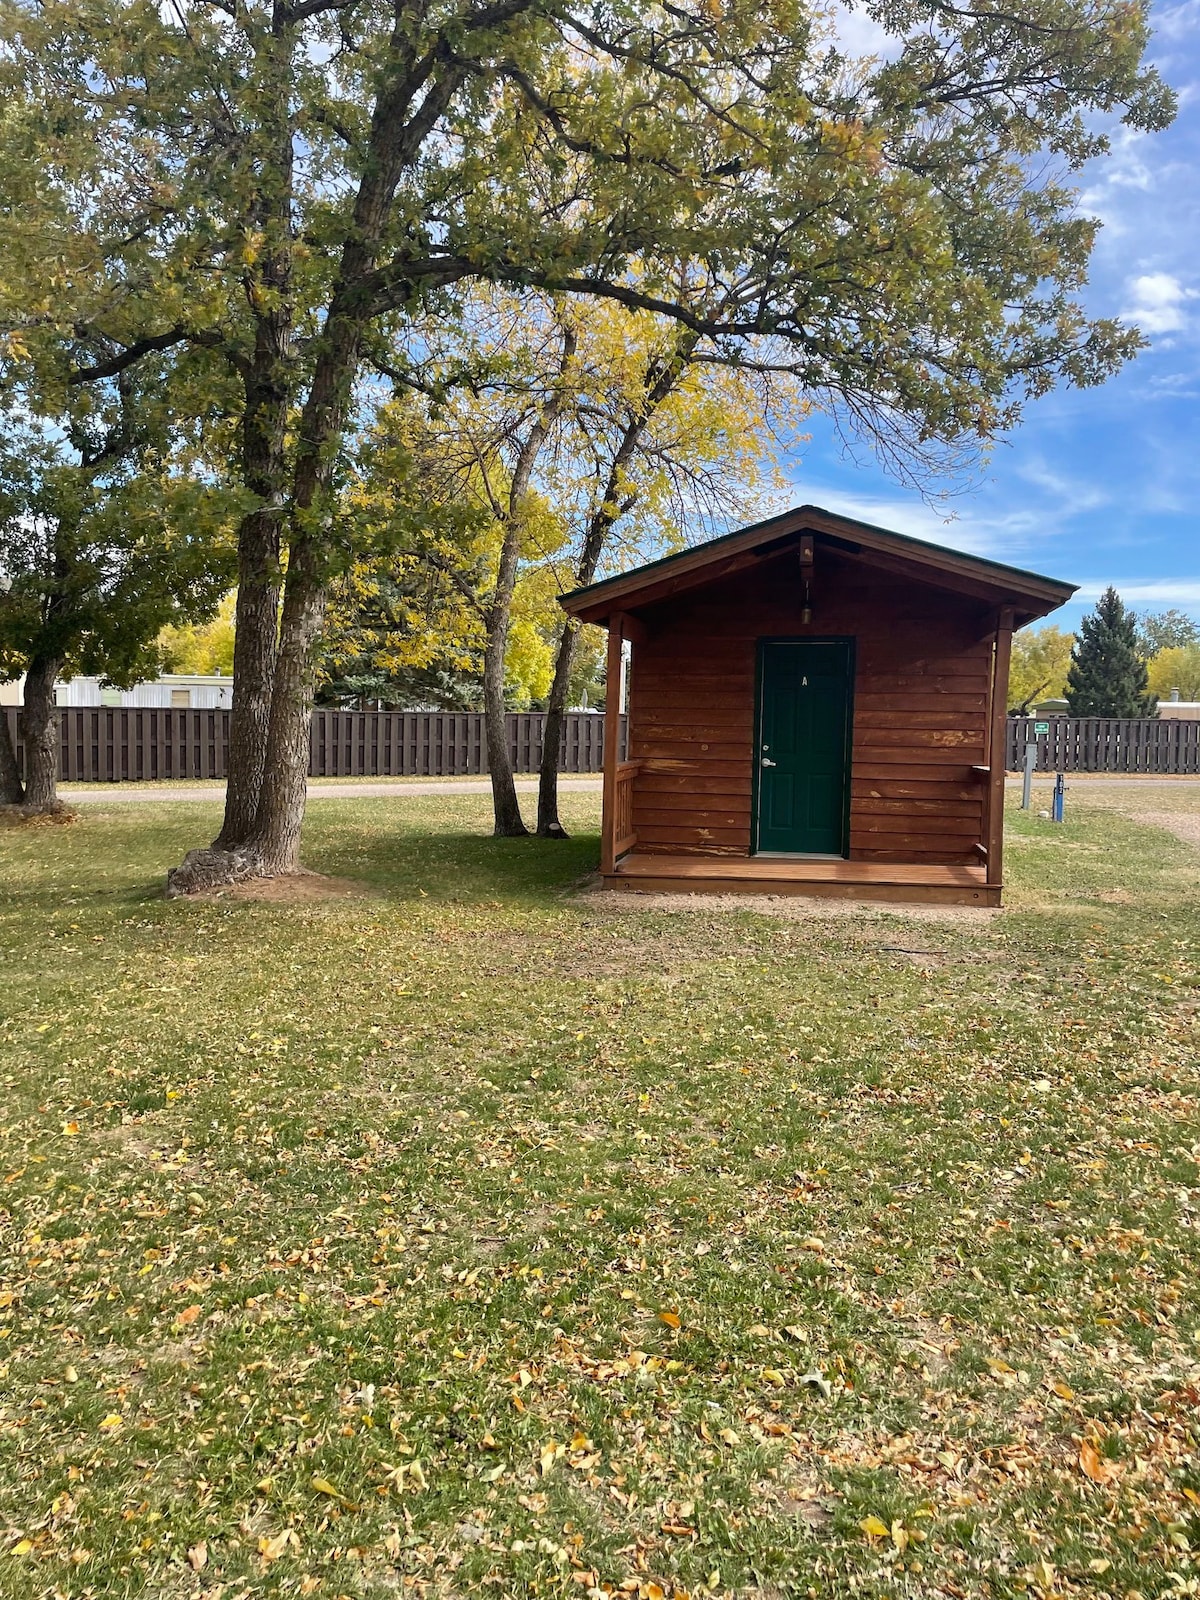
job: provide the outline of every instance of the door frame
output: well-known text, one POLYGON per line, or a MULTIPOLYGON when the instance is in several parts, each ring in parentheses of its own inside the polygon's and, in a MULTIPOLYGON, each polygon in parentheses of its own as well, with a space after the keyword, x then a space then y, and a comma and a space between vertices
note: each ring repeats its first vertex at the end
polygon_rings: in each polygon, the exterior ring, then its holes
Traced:
MULTIPOLYGON (((756 641, 752 762, 751 821, 751 857, 759 854, 762 697, 764 672, 764 647, 771 644, 840 644, 848 647, 848 684, 845 738, 845 772, 846 776, 842 822, 842 850, 839 859, 849 859, 850 824, 855 690, 857 668, 855 635, 772 635, 759 637, 756 641)), ((796 858, 810 858, 810 852, 794 852, 796 858)))

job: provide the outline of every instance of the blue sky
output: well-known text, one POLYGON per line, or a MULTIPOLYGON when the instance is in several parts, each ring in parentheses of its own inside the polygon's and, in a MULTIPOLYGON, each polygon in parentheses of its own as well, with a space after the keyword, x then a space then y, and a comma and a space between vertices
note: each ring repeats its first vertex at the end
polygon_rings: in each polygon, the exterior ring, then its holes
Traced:
POLYGON ((793 475, 797 498, 926 538, 1039 570, 1081 585, 1081 596, 1050 619, 1071 628, 1109 582, 1138 610, 1177 606, 1200 618, 1200 0, 1155 5, 1150 55, 1179 96, 1179 116, 1167 132, 1145 137, 1117 129, 1111 154, 1081 174, 1081 207, 1104 221, 1094 254, 1087 304, 1095 315, 1124 315, 1139 324, 1151 345, 1106 386, 1089 390, 1062 389, 1028 407, 1021 428, 998 444, 978 483, 934 508, 884 474, 863 449, 855 461, 844 456, 828 424, 816 417, 793 475))

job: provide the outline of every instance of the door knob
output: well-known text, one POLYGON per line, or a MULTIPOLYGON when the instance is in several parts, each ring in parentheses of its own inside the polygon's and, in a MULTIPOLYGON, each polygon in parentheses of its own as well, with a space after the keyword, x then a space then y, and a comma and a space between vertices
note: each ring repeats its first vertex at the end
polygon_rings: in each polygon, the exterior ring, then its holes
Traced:
POLYGON ((761 766, 764 768, 773 768, 778 764, 766 756, 761 759, 761 766))

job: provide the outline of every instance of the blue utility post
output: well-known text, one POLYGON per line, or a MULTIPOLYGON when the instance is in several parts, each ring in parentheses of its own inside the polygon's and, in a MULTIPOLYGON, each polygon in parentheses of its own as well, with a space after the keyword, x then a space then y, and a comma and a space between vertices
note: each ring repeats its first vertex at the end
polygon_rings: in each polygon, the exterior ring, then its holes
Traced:
POLYGON ((1062 823, 1064 819, 1065 784, 1064 774, 1060 772, 1056 774, 1052 805, 1051 817, 1054 822, 1062 823))

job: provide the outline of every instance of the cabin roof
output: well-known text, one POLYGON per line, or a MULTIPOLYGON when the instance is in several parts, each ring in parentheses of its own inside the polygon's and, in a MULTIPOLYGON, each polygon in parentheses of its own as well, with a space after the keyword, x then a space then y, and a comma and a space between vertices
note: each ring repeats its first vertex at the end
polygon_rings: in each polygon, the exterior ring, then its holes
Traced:
POLYGON ((709 583, 784 551, 806 533, 818 535, 821 543, 928 583, 1013 609, 1016 627, 1044 615, 1066 602, 1075 591, 1076 585, 889 530, 807 504, 559 597, 564 610, 584 621, 602 623, 615 611, 633 610, 669 598, 683 590, 709 583))

